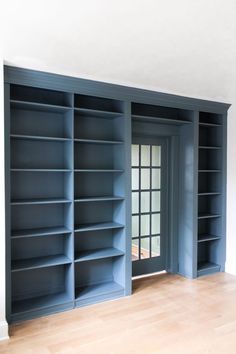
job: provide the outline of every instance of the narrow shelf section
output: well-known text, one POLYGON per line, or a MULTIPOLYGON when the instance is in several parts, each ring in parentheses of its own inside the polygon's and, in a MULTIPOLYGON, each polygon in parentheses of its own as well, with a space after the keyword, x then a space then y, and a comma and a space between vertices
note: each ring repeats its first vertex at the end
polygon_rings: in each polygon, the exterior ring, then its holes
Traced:
POLYGON ((19 168, 11 168, 11 172, 70 172, 73 170, 67 169, 39 169, 33 168, 35 169, 21 168, 23 169, 19 168))
POLYGON ((107 201, 111 201, 124 200, 124 197, 114 196, 106 196, 102 197, 91 197, 77 198, 74 200, 76 203, 83 202, 94 202, 107 201))
POLYGON ((217 218, 222 216, 219 214, 213 214, 203 213, 199 213, 198 218, 198 219, 202 219, 217 218))
POLYGON ((12 238, 34 237, 43 236, 62 234, 71 233, 71 232, 69 229, 64 226, 61 226, 57 227, 49 227, 45 228, 29 229, 18 230, 12 231, 12 238))
POLYGON ((50 141, 57 141, 61 142, 65 141, 69 141, 72 139, 60 137, 50 137, 46 136, 28 135, 12 134, 9 136, 13 139, 30 140, 50 141))
POLYGON ((71 203, 71 200, 64 198, 36 198, 34 199, 19 199, 13 200, 11 201, 11 205, 19 205, 44 204, 48 204, 71 203))
POLYGON ((191 121, 189 121, 181 119, 177 119, 158 117, 145 115, 141 115, 133 114, 132 116, 132 120, 137 121, 141 121, 152 122, 168 124, 179 125, 187 124, 191 124, 191 121))
POLYGON ((124 289, 122 286, 117 283, 113 281, 109 281, 111 282, 106 282, 82 287, 76 288, 76 299, 79 300, 87 299, 93 297, 101 296, 103 295, 110 294, 123 291, 124 289))
POLYGON ((81 252, 75 255, 75 262, 82 262, 87 261, 100 259, 107 258, 115 257, 124 255, 124 252, 118 249, 111 247, 109 248, 95 249, 81 252))
POLYGON ((199 195, 197 196, 208 196, 206 195, 210 196, 214 196, 215 195, 216 196, 222 194, 218 192, 201 192, 197 194, 199 195))
POLYGON ((214 123, 200 122, 199 121, 199 126, 210 127, 219 127, 222 125, 220 124, 214 123))
POLYGON ((119 145, 124 143, 122 141, 110 140, 106 140, 90 139, 84 139, 74 138, 74 141, 77 143, 95 144, 114 145, 119 145))
POLYGON ((114 222, 106 222, 104 223, 97 223, 81 225, 76 225, 75 228, 75 232, 93 231, 100 230, 113 229, 120 228, 124 228, 124 225, 114 222))
POLYGON ((220 265, 210 262, 202 262, 198 263, 198 276, 203 275, 211 273, 220 271, 220 265))
POLYGON ((85 173, 83 172, 90 173, 120 173, 124 172, 124 170, 118 169, 75 169, 74 172, 81 173, 85 173))
POLYGON ((24 259, 12 261, 12 272, 22 271, 27 270, 42 268, 59 265, 62 265, 71 263, 70 259, 64 255, 55 255, 53 256, 48 256, 32 258, 28 259, 24 259))
POLYGON ((220 236, 211 235, 205 234, 200 235, 198 236, 198 240, 199 244, 201 242, 205 242, 217 240, 221 238, 220 236))
POLYGON ((24 110, 30 109, 38 111, 55 112, 59 112, 57 113, 64 112, 65 112, 72 109, 72 108, 65 106, 56 105, 44 103, 33 102, 16 100, 11 99, 10 101, 12 109, 13 108, 17 108, 26 109, 24 110))
POLYGON ((200 144, 199 149, 204 149, 209 150, 207 149, 212 150, 210 149, 215 150, 219 150, 222 148, 218 146, 205 146, 201 145, 200 144))
POLYGON ((15 314, 28 312, 33 310, 37 310, 49 307, 55 306, 69 302, 71 302, 71 300, 66 292, 61 292, 63 293, 58 293, 50 295, 37 297, 34 298, 17 301, 13 301, 12 308, 12 313, 15 314))
POLYGON ((122 114, 123 113, 110 111, 94 109, 86 108, 79 108, 75 107, 74 110, 74 111, 79 113, 80 115, 91 116, 101 118, 111 118, 120 117, 122 114))
POLYGON ((200 173, 219 173, 222 171, 218 169, 201 169, 197 171, 200 173))

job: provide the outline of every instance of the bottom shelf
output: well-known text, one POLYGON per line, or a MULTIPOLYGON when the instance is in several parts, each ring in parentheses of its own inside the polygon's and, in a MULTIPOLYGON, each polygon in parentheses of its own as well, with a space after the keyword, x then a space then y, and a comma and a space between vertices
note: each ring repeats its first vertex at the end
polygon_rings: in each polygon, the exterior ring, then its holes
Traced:
POLYGON ((220 271, 220 265, 210 262, 201 262, 199 263, 198 264, 198 276, 209 274, 220 271))
POLYGON ((98 302, 116 297, 122 296, 124 293, 124 288, 120 285, 117 283, 113 281, 109 281, 109 282, 100 283, 82 287, 76 288, 76 303, 78 306, 82 306, 87 304, 92 303, 98 302))
POLYGON ((17 314, 33 311, 47 308, 53 306, 60 305, 66 303, 68 303, 72 301, 69 296, 66 292, 62 292, 64 293, 58 293, 45 296, 41 296, 29 299, 14 301, 12 304, 12 312, 13 316, 17 314))

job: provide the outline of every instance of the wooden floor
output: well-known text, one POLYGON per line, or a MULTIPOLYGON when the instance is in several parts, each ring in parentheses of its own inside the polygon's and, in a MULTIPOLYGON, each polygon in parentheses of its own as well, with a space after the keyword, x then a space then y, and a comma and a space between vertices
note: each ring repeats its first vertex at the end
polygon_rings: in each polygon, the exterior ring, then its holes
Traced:
POLYGON ((163 274, 139 280, 135 280, 133 285, 134 291, 132 296, 121 299, 74 310, 26 322, 22 324, 12 326, 10 330, 11 339, 0 343, 0 353, 29 354, 82 354, 86 353, 93 354, 125 354, 138 353, 145 354, 149 353, 182 354, 236 354, 236 277, 222 273, 193 280, 189 280, 176 275, 163 274))

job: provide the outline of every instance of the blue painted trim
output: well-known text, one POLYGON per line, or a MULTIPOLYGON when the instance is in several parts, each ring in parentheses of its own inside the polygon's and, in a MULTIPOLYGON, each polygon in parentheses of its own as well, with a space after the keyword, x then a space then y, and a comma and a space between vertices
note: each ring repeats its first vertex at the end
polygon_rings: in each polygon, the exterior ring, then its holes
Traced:
POLYGON ((181 96, 130 87, 83 79, 76 78, 67 76, 20 68, 18 67, 4 66, 4 79, 6 83, 16 84, 57 90, 62 91, 84 94, 117 99, 149 104, 162 105, 170 107, 207 111, 215 113, 225 113, 229 109, 230 104, 181 96))

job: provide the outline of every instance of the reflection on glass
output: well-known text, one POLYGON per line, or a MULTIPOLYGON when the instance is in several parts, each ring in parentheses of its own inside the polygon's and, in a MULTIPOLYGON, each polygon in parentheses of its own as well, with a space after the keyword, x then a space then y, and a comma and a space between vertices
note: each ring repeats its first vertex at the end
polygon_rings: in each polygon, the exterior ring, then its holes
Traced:
POLYGON ((154 191, 156 192, 152 192, 152 211, 155 212, 159 212, 160 210, 160 191, 154 191))
POLYGON ((139 239, 133 239, 132 242, 132 261, 135 261, 139 259, 139 239))
POLYGON ((155 257, 160 256, 160 236, 156 236, 151 238, 151 246, 152 248, 151 257, 155 257))
POLYGON ((161 170, 159 169, 152 169, 152 189, 160 189, 161 179, 161 170))
POLYGON ((141 259, 145 259, 150 257, 150 239, 148 238, 142 238, 141 241, 141 259))
POLYGON ((152 146, 152 166, 156 166, 157 167, 161 166, 161 146, 152 146))
POLYGON ((139 236, 139 216, 132 216, 132 237, 135 237, 139 236))
POLYGON ((151 231, 152 235, 155 234, 160 234, 160 214, 152 214, 152 229, 151 231))
POLYGON ((141 236, 149 235, 150 233, 150 215, 141 215, 141 236))
POLYGON ((132 171, 132 190, 136 190, 139 189, 139 169, 133 168, 132 171))
POLYGON ((150 189, 150 169, 144 168, 145 169, 141 169, 141 189, 150 189))
POLYGON ((139 166, 139 145, 134 145, 133 143, 132 148, 132 166, 139 166))
POLYGON ((133 214, 138 213, 139 213, 139 193, 137 192, 132 192, 132 212, 133 214))
POLYGON ((148 145, 141 145, 141 166, 150 166, 150 146, 148 145))
POLYGON ((141 192, 141 211, 142 213, 146 212, 150 212, 150 192, 141 192))

